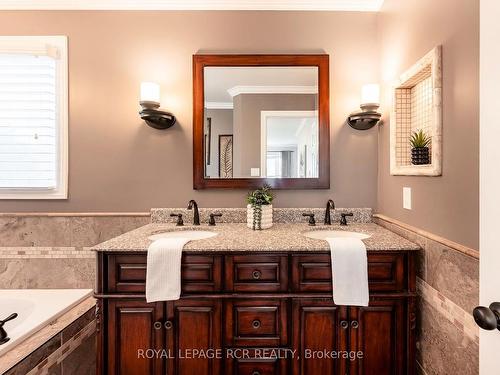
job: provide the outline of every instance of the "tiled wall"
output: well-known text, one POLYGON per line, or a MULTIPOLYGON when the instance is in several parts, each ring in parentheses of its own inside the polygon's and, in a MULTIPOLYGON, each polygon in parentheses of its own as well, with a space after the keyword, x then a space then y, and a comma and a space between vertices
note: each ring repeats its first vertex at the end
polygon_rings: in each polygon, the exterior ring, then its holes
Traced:
POLYGON ((398 165, 410 165, 411 160, 410 145, 408 140, 411 134, 411 130, 412 126, 411 121, 411 89, 407 88, 398 88, 395 93, 396 129, 396 159, 398 165))
MULTIPOLYGON (((45 343, 34 350, 27 356, 18 362, 4 373, 6 375, 38 375, 42 374, 67 375, 90 375, 95 374, 96 368, 96 334, 95 309, 92 305, 90 309, 56 334, 51 336, 45 343)), ((21 351, 20 347, 16 347, 13 351, 21 351)), ((66 314, 73 314, 73 310, 66 314)), ((58 325, 58 321, 56 321, 53 325, 58 325)))
MULTIPOLYGON (((419 373, 430 375, 457 374, 464 375, 475 375, 479 373, 478 357, 479 353, 478 327, 474 323, 471 313, 479 300, 479 261, 477 257, 466 254, 429 237, 380 218, 374 217, 375 222, 420 245, 423 250, 419 253, 417 270, 418 314, 417 358, 419 373)), ((471 249, 470 254, 476 253, 471 249)))
MULTIPOLYGON (((151 216, 147 214, 114 214, 104 215, 100 214, 50 215, 25 215, 21 214, 0 216, 0 288, 93 288, 95 281, 95 254, 87 248, 151 222, 151 216)), ((170 222, 175 221, 169 215, 171 211, 183 213, 185 222, 192 222, 192 210, 180 209, 152 209, 153 222, 170 222)), ((303 221, 302 213, 303 209, 289 210, 275 209, 275 221, 303 221)), ((246 222, 246 208, 240 209, 223 209, 224 215, 221 221, 246 222)), ((349 209, 354 215, 351 221, 364 222, 371 222, 372 209, 349 209)), ((200 214, 202 222, 207 222, 208 216, 214 209, 200 208, 200 214)), ((336 209, 332 214, 332 220, 338 221, 340 216, 346 209, 336 209)), ((324 208, 311 209, 319 218, 324 212, 324 208)))
POLYGON ((412 131, 423 129, 428 135, 431 134, 430 128, 432 124, 432 116, 433 94, 432 79, 429 71, 428 76, 414 86, 411 91, 411 121, 412 131))
POLYGON ((150 219, 149 215, 94 216, 84 215, 67 216, 29 215, 12 215, 10 216, 0 216, 0 288, 93 288, 95 281, 95 255, 87 248, 96 244, 148 223, 150 219))
POLYGON ((396 134, 396 158, 398 166, 404 166, 411 165, 411 146, 409 140, 412 133, 419 130, 423 130, 427 136, 432 136, 432 116, 433 94, 431 71, 431 66, 429 65, 403 85, 395 90, 396 134))

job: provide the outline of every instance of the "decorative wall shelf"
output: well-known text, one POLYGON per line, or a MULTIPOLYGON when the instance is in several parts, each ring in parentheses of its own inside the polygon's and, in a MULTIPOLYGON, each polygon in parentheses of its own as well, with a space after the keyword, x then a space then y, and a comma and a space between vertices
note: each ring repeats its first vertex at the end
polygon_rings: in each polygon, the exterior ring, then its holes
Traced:
POLYGON ((408 70, 400 76, 398 83, 393 87, 393 102, 390 125, 390 147, 391 175, 440 176, 442 172, 442 69, 441 46, 437 46, 408 70), (431 138, 430 151, 430 164, 422 165, 413 165, 411 159, 411 146, 409 140, 412 132, 422 130, 431 138))

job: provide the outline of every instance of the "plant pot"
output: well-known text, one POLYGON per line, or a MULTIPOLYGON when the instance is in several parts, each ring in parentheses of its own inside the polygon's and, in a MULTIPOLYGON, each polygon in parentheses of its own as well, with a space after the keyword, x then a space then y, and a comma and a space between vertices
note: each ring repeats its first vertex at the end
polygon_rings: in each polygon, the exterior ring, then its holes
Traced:
POLYGON ((413 165, 426 165, 430 164, 430 160, 429 149, 428 147, 415 147, 417 148, 412 148, 411 153, 411 161, 413 165))
POLYGON ((263 205, 259 207, 254 208, 249 204, 247 207, 247 227, 248 227, 254 230, 259 230, 271 228, 273 224, 273 209, 272 205, 263 205))

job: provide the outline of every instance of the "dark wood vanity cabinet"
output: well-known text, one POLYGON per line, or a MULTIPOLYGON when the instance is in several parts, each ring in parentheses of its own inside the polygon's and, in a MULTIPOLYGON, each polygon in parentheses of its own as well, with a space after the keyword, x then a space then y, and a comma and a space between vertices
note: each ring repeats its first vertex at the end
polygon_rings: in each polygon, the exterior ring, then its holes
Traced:
POLYGON ((101 373, 120 374, 138 373, 159 375, 164 373, 165 362, 160 358, 142 359, 146 357, 145 349, 151 349, 158 351, 164 348, 164 332, 155 328, 155 322, 163 322, 164 314, 164 303, 153 303, 149 304, 144 301, 135 299, 110 299, 104 303, 106 311, 102 313, 99 339, 102 359, 105 363, 105 370, 101 373))
POLYGON ((211 374, 215 375, 221 373, 221 358, 214 356, 210 359, 210 350, 223 349, 222 334, 222 302, 216 299, 198 300, 181 300, 166 303, 166 340, 164 348, 170 351, 169 356, 174 358, 167 359, 167 374, 211 374), (199 354, 194 353, 193 349, 200 350, 199 354), (171 323, 170 330, 168 323, 171 323))
POLYGON ((165 303, 160 302, 149 304, 141 300, 111 299, 107 302, 107 319, 105 335, 102 335, 101 347, 103 360, 101 374, 219 374, 221 367, 221 358, 201 358, 189 351, 193 348, 203 350, 208 353, 208 349, 222 348, 221 301, 211 299, 203 300, 182 300, 165 303))
POLYGON ((335 306, 331 296, 332 285, 329 253, 279 254, 187 254, 183 256, 182 277, 182 299, 170 302, 146 303, 144 296, 146 263, 146 253, 98 253, 99 274, 96 295, 98 299, 98 366, 100 374, 134 374, 203 375, 207 374, 262 375, 275 374, 312 375, 316 374, 399 375, 414 373, 415 317, 415 281, 413 252, 369 252, 370 303, 368 307, 335 306))
POLYGON ((293 299, 293 322, 294 326, 292 347, 300 352, 300 357, 295 360, 293 375, 306 374, 347 374, 347 364, 345 359, 333 358, 325 358, 327 353, 334 351, 339 351, 347 349, 347 332, 345 327, 341 327, 341 322, 348 322, 347 317, 347 309, 342 307, 336 306, 330 299, 318 299, 305 298, 303 299, 293 299))

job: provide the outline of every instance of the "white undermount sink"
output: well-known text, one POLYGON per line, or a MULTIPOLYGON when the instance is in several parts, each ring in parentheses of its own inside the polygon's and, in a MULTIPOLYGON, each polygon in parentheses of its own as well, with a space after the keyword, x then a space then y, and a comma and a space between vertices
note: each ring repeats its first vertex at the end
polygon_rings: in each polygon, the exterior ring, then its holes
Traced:
POLYGON ((190 240, 198 240, 210 238, 218 235, 218 233, 210 231, 196 230, 179 230, 175 231, 170 231, 158 233, 152 235, 148 237, 151 240, 155 240, 163 238, 187 238, 190 240))
POLYGON ((305 236, 314 239, 326 240, 328 238, 347 238, 366 239, 370 237, 370 235, 362 233, 356 232, 345 231, 337 230, 316 230, 314 231, 310 231, 302 233, 305 236))

